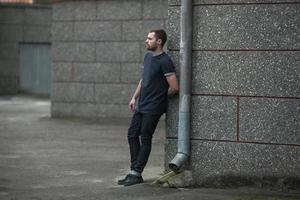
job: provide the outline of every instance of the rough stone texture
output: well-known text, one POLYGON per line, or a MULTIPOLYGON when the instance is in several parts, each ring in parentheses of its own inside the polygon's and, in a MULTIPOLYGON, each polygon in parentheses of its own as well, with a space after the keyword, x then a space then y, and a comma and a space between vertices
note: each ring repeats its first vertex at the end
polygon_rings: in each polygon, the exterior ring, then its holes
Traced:
POLYGON ((193 138, 207 139, 224 140, 236 140, 236 117, 237 119, 236 110, 237 110, 236 106, 236 102, 235 98, 231 97, 218 97, 196 96, 192 98, 192 122, 191 126, 192 128, 191 133, 193 138))
MULTIPOLYGON (((191 140, 191 161, 189 166, 192 171, 197 185, 204 186, 235 186, 248 185, 264 187, 269 181, 280 189, 285 183, 280 181, 290 178, 300 177, 299 158, 299 147, 295 146, 281 146, 275 145, 253 144, 229 142, 203 141, 199 140, 191 140), (278 183, 275 182, 271 180, 278 180, 278 183)), ((172 139, 168 139, 166 145, 166 163, 170 162, 176 152, 177 140, 172 139)))
POLYGON ((194 54, 193 83, 193 93, 210 94, 252 95, 257 96, 272 96, 295 97, 300 97, 300 82, 299 78, 300 74, 299 61, 300 54, 298 51, 292 52, 294 51, 263 51, 241 52, 198 52, 194 54))
POLYGON ((72 11, 74 21, 75 20, 92 20, 96 19, 97 5, 97 1, 80 1, 82 2, 77 1, 79 2, 74 2, 71 4, 73 8, 72 11))
POLYGON ((72 102, 93 102, 94 100, 94 85, 92 84, 86 83, 88 84, 82 83, 52 83, 51 92, 51 97, 52 101, 72 102))
POLYGON ((73 22, 60 22, 54 21, 52 24, 52 30, 51 28, 52 34, 52 41, 60 41, 58 40, 64 41, 68 41, 72 40, 74 36, 73 35, 73 22))
MULTIPOLYGON (((297 3, 300 1, 296 0, 193 0, 193 4, 196 5, 207 4, 211 5, 213 4, 217 5, 218 4, 247 4, 264 3, 297 3)), ((168 0, 168 5, 171 6, 177 5, 181 5, 181 0, 168 0)))
POLYGON ((121 118, 127 118, 131 116, 131 114, 128 110, 128 108, 126 105, 108 104, 103 104, 81 103, 68 103, 56 102, 52 102, 51 107, 51 112, 53 117, 78 117, 82 118, 83 117, 88 118, 109 117, 113 117, 117 116, 121 118))
POLYGON ((165 0, 154 0, 150 1, 146 0, 143 0, 144 4, 143 5, 143 18, 146 19, 163 19, 167 17, 167 9, 166 11, 167 5, 167 1, 165 0))
POLYGON ((1 43, 3 41, 10 42, 21 41, 22 39, 23 34, 22 33, 22 26, 20 25, 1 25, 0 30, 0 39, 1 43))
POLYGON ((36 43, 43 42, 47 41, 47 42, 51 41, 51 30, 50 26, 27 26, 25 27, 24 28, 24 33, 23 37, 25 42, 32 42, 36 43))
MULTIPOLYGON (((191 115, 191 137, 194 138, 204 139, 223 140, 236 140, 236 130, 237 110, 236 99, 232 97, 220 97, 196 96, 192 96, 191 115)), ((177 137, 178 131, 178 113, 179 97, 175 98, 169 98, 169 108, 167 114, 167 127, 171 127, 167 129, 167 137, 177 137)))
POLYGON ((19 8, 9 7, 4 6, 0 6, 0 13, 1 11, 0 19, 0 23, 3 24, 22 24, 23 22, 24 12, 25 11, 19 8))
POLYGON ((97 10, 97 19, 104 20, 115 20, 134 19, 141 19, 142 15, 142 4, 139 0, 121 1, 116 1, 104 0, 102 1, 98 1, 97 10))
MULTIPOLYGON (((230 6, 226 5, 212 6, 198 6, 194 7, 194 21, 193 36, 194 40, 193 45, 193 49, 299 49, 300 45, 298 36, 300 32, 296 16, 300 8, 300 4, 268 4, 254 5, 238 5, 230 6)), ((171 7, 168 12, 173 15, 169 21, 171 43, 169 47, 173 49, 179 49, 179 35, 177 31, 179 30, 180 8, 178 7, 171 7)))
POLYGON ((74 38, 75 40, 84 41, 111 41, 120 40, 121 38, 121 23, 119 22, 75 22, 74 29, 74 38))
MULTIPOLYGON (((299 101, 300 97, 299 38, 299 1, 267 0, 263 1, 253 0, 224 0, 218 1, 194 0, 193 35, 192 101, 191 118, 191 159, 184 165, 183 169, 192 170, 197 185, 218 187, 248 185, 263 187, 287 188, 300 180, 299 155, 300 106, 299 101)), ((169 0, 168 16, 169 52, 179 73, 180 11, 179 0, 169 0)), ((175 155, 177 150, 178 108, 178 97, 170 100, 166 119, 167 125, 166 131, 167 135, 165 166, 168 170, 168 163, 175 155)))
POLYGON ((72 81, 72 63, 64 62, 52 62, 51 71, 51 79, 53 82, 66 81, 72 81))
POLYGON ((17 60, 0 60, 0 76, 18 76, 18 66, 19 64, 17 60))
POLYGON ((95 98, 96 102, 103 104, 121 104, 125 105, 128 104, 132 96, 137 85, 138 84, 97 84, 95 87, 95 98))
POLYGON ((245 141, 255 142, 278 143, 296 144, 300 145, 300 101, 297 99, 272 99, 250 98, 240 98, 240 140, 245 141))
POLYGON ((123 25, 123 40, 145 40, 149 31, 154 29, 158 29, 162 27, 164 27, 165 20, 145 20, 141 21, 135 21, 137 22, 131 21, 127 21, 123 22, 122 27, 123 25))
POLYGON ((120 0, 103 0, 99 1, 76 1, 56 3, 53 4, 53 25, 52 29, 53 39, 52 55, 55 68, 52 74, 58 77, 52 77, 52 84, 60 84, 67 81, 69 85, 62 86, 67 87, 71 85, 86 84, 94 88, 93 101, 88 100, 89 104, 81 103, 77 113, 71 109, 77 105, 76 95, 69 94, 68 103, 73 105, 65 107, 60 105, 67 104, 64 97, 58 97, 64 92, 56 92, 56 96, 51 100, 55 102, 52 111, 52 116, 59 116, 70 115, 86 117, 91 116, 99 117, 104 116, 127 117, 130 115, 121 113, 126 107, 126 113, 129 100, 133 94, 140 79, 141 71, 141 64, 146 51, 144 41, 149 30, 151 29, 164 28, 167 15, 167 2, 158 0, 143 1, 135 0, 122 1, 120 0), (92 112, 84 110, 85 105, 87 110, 92 112), (117 108, 112 108, 114 104, 117 108))
POLYGON ((41 7, 40 9, 36 9, 35 7, 32 8, 28 7, 30 8, 25 8, 24 13, 24 19, 23 19, 25 24, 32 25, 46 25, 50 26, 51 24, 50 16, 52 15, 52 9, 49 9, 49 7, 41 7))
POLYGON ((3 60, 17 60, 18 58, 18 47, 17 43, 11 42, 7 43, 9 42, 1 42, 0 45, 0 59, 3 60))
POLYGON ((69 43, 63 42, 53 42, 52 44, 53 48, 52 53, 53 51, 53 61, 95 61, 95 44, 90 42, 91 43, 85 42, 77 43, 73 43, 67 42, 69 43))
POLYGON ((15 6, 11 5, 0 5, 0 65, 1 63, 0 72, 0 95, 7 94, 16 94, 19 90, 19 47, 19 43, 29 42, 30 43, 51 43, 51 19, 52 11, 51 7, 47 6, 29 6, 21 5, 15 6))
POLYGON ((138 42, 100 42, 102 43, 97 43, 96 49, 97 61, 112 62, 136 62, 140 61, 140 57, 139 44, 138 42))
POLYGON ((73 16, 73 12, 74 8, 70 2, 61 2, 63 3, 53 4, 52 20, 54 21, 59 20, 64 21, 68 20, 72 20, 73 16))
POLYGON ((130 83, 137 84, 141 78, 142 72, 142 63, 122 63, 121 70, 121 82, 128 83, 130 83))
POLYGON ((75 63, 73 64, 74 68, 74 72, 73 79, 75 81, 81 82, 110 83, 116 83, 120 82, 120 74, 121 68, 119 63, 75 63))

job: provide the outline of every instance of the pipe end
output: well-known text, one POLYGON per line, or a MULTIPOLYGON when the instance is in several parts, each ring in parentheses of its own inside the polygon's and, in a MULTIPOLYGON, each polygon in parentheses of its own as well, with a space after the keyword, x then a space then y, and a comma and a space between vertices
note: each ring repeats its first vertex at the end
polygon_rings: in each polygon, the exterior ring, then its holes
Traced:
POLYGON ((188 160, 188 156, 186 154, 182 153, 177 153, 174 158, 169 164, 169 168, 173 171, 176 172, 178 172, 184 163, 188 160))
POLYGON ((180 167, 173 163, 169 163, 169 168, 173 171, 175 172, 179 171, 180 167))

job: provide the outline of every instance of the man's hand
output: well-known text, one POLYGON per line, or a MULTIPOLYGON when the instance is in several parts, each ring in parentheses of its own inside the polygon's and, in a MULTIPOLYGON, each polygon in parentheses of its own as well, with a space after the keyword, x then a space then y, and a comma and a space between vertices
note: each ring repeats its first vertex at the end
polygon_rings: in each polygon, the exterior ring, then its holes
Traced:
POLYGON ((179 88, 177 78, 175 74, 171 75, 166 77, 166 78, 169 85, 168 92, 168 96, 172 96, 176 94, 177 92, 178 94, 179 88))
POLYGON ((132 112, 134 112, 136 108, 136 99, 134 98, 133 97, 129 103, 129 110, 132 112))

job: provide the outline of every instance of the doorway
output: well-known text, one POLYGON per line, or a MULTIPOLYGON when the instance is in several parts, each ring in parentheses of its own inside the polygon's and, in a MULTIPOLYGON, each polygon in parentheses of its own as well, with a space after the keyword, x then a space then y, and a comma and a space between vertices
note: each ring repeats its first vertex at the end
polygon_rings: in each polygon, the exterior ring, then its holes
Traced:
POLYGON ((50 71, 51 63, 51 43, 19 43, 20 57, 20 88, 21 92, 49 96, 50 94, 50 80, 51 69, 50 71))

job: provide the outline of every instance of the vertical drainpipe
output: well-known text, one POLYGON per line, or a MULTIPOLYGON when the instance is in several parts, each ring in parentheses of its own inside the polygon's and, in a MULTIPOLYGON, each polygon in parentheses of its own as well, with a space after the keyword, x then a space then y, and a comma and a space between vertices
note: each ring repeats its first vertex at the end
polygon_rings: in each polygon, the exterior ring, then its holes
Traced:
POLYGON ((178 136, 178 147, 177 153, 173 159, 169 164, 169 168, 173 171, 178 171, 182 166, 189 158, 190 154, 190 118, 191 96, 191 80, 192 58, 192 19, 193 13, 192 4, 192 0, 181 0, 181 9, 180 28, 181 26, 180 35, 180 84, 179 99, 180 97, 179 106, 179 113, 178 136))

